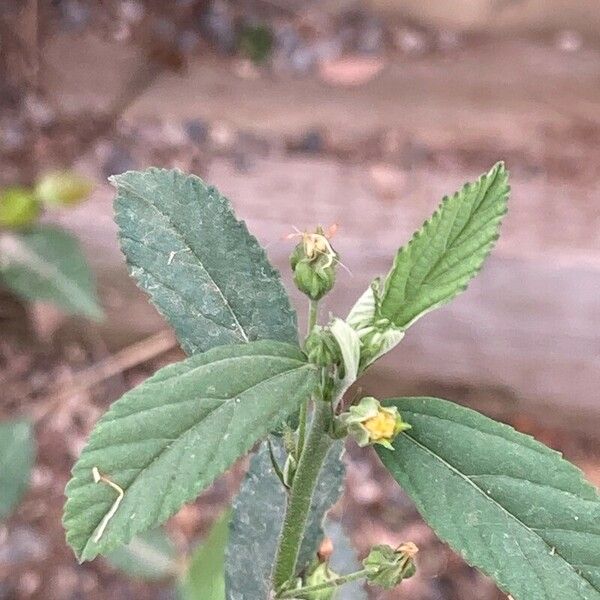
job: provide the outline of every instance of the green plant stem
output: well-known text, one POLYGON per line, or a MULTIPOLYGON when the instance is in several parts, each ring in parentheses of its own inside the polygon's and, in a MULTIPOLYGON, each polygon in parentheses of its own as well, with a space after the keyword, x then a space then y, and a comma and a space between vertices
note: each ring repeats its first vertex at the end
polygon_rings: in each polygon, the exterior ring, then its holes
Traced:
POLYGON ((367 576, 369 571, 366 568, 353 573, 338 577, 322 583, 293 590, 285 591, 276 597, 280 599, 293 598, 301 598, 308 594, 340 586, 346 583, 364 578, 367 576))
MULTIPOLYGON (((307 419, 309 399, 308 399, 301 404, 299 416, 298 434, 296 452, 296 458, 298 461, 302 454, 305 442, 307 419)), ((317 322, 318 314, 318 301, 310 299, 309 304, 307 336, 311 333, 317 322)))
POLYGON ((307 337, 311 333, 317 322, 318 314, 318 304, 319 304, 318 300, 314 300, 310 299, 309 302, 308 325, 307 326, 307 337))
POLYGON ((327 432, 331 416, 331 410, 329 404, 320 400, 316 400, 314 414, 304 450, 300 457, 288 498, 285 517, 279 541, 273 574, 274 590, 278 589, 294 576, 300 546, 302 541, 314 489, 325 456, 333 441, 327 432))

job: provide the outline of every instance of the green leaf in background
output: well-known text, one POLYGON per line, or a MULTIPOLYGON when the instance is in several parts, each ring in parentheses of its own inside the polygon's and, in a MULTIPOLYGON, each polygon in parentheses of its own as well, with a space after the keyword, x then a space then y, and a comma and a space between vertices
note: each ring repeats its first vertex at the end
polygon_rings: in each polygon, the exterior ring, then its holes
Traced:
MULTIPOLYGON (((267 444, 263 444, 251 461, 249 470, 238 494, 233 503, 233 510, 230 528, 230 538, 226 555, 226 600, 268 600, 271 588, 270 579, 285 511, 286 497, 283 487, 273 469, 268 450, 267 444)), ((339 498, 343 487, 344 465, 340 459, 343 449, 343 442, 337 441, 329 451, 315 489, 304 538, 300 551, 298 564, 301 568, 311 561, 323 536, 322 524, 325 514, 339 498)), ((272 439, 275 455, 281 461, 284 455, 280 439, 272 439)))
MULTIPOLYGON (((364 567, 359 560, 350 540, 346 534, 341 523, 330 519, 326 519, 324 529, 326 535, 331 541, 333 545, 333 551, 329 563, 332 570, 336 573, 343 575, 355 572, 360 570, 364 567)), ((342 585, 336 592, 334 596, 334 600, 368 600, 368 596, 363 581, 354 581, 342 585)))
POLYGON ((499 226, 506 211, 509 192, 508 175, 503 163, 497 163, 488 173, 482 176, 474 183, 469 183, 451 197, 446 197, 433 215, 413 237, 409 243, 398 251, 393 266, 384 283, 379 302, 379 315, 390 320, 396 327, 406 328, 424 314, 448 302, 465 289, 470 281, 478 272, 497 239, 499 226))
POLYGON ((73 476, 66 489, 67 499, 64 518, 68 541, 81 561, 88 560, 130 541, 135 534, 162 523, 185 503, 193 499, 255 444, 293 412, 310 396, 317 384, 317 371, 313 365, 309 365, 299 348, 276 341, 259 341, 241 345, 221 346, 162 369, 116 402, 98 423, 72 472, 73 476), (94 483, 93 467, 124 490, 123 500, 98 541, 94 541, 117 497, 117 492, 104 482, 94 483))
POLYGON ((209 187, 198 177, 184 174, 179 171, 152 168, 142 172, 131 171, 111 178, 118 190, 115 206, 116 220, 120 229, 121 245, 132 274, 173 327, 184 350, 190 355, 216 346, 265 339, 297 343, 296 317, 278 274, 268 261, 264 251, 247 229, 245 223, 236 219, 230 204, 215 188, 209 187))
POLYGON ((0 281, 27 300, 51 302, 69 313, 79 314, 95 319, 101 318, 102 312, 98 304, 93 278, 84 256, 76 239, 65 231, 57 227, 40 225, 22 232, 5 232, 0 234, 0 281))
POLYGON ((26 491, 35 457, 35 446, 32 429, 29 423, 22 421, 0 422, 0 519, 7 517, 17 505, 26 491))
POLYGON ((194 552, 187 572, 180 587, 180 596, 182 600, 225 600, 225 579, 224 575, 225 563, 225 552, 228 540, 230 516, 230 511, 226 511, 215 523, 208 535, 198 546, 194 552))
POLYGON ((386 401, 386 405, 396 405, 412 428, 395 438, 393 451, 377 447, 379 456, 401 486, 413 499, 422 515, 442 539, 446 541, 471 564, 490 576, 516 600, 600 600, 600 499, 595 489, 585 481, 581 472, 555 452, 529 437, 473 411, 446 401, 432 398, 403 398, 386 401))
POLYGON ((117 549, 108 554, 105 558, 110 565, 122 571, 131 577, 150 581, 159 580, 175 577, 178 573, 177 553, 171 541, 163 529, 157 528, 138 535, 128 544, 117 549))

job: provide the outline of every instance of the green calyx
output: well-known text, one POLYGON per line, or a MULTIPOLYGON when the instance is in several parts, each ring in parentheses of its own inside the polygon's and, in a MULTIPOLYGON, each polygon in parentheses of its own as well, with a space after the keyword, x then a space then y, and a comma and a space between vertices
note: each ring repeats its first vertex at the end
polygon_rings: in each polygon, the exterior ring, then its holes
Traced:
MULTIPOLYGON (((338 578, 338 574, 331 570, 327 562, 322 562, 318 564, 306 578, 305 583, 305 587, 317 586, 321 584, 332 582, 338 578)), ((336 590, 335 586, 307 593, 304 597, 309 600, 332 600, 336 590)))
POLYGON ((365 397, 356 405, 350 407, 348 412, 340 415, 339 419, 341 426, 345 428, 348 434, 354 438, 360 447, 378 444, 393 450, 392 442, 399 433, 411 428, 408 423, 404 422, 396 406, 388 407, 383 407, 375 397, 365 397))
POLYGON ((404 331, 396 327, 385 318, 381 318, 376 321, 370 326, 363 329, 358 332, 361 343, 361 356, 360 363, 361 371, 365 369, 376 360, 400 342, 404 336, 404 331))
POLYGON ((376 279, 355 304, 347 318, 347 322, 356 332, 360 340, 360 362, 359 371, 362 372, 377 359, 391 350, 402 340, 405 334, 404 330, 395 326, 387 317, 383 317, 379 311, 381 299, 381 280, 376 279))
POLYGON ((327 561, 323 562, 319 562, 315 561, 308 569, 308 573, 303 579, 299 577, 292 580, 285 584, 279 591, 278 597, 287 598, 295 598, 297 594, 298 599, 307 600, 333 600, 336 590, 336 584, 340 579, 338 574, 331 570, 327 561))
POLYGON ((301 232, 302 240, 294 249, 290 257, 290 263, 294 276, 294 281, 299 290, 313 300, 318 301, 334 287, 338 258, 322 228, 318 227, 314 233, 301 232))
POLYGON ((40 205, 32 191, 28 188, 15 186, 6 189, 0 192, 0 226, 9 229, 21 229, 33 224, 39 216, 40 212, 40 205))
POLYGON ((367 572, 367 581, 372 584, 377 585, 386 589, 391 589, 406 579, 414 575, 416 568, 414 562, 414 557, 419 550, 414 543, 410 542, 400 545, 396 550, 386 545, 378 545, 373 547, 368 555, 363 562, 364 567, 367 572))
POLYGON ((305 341, 305 352, 310 362, 319 366, 324 367, 341 364, 342 360, 342 354, 338 343, 331 331, 328 327, 315 326, 305 341))

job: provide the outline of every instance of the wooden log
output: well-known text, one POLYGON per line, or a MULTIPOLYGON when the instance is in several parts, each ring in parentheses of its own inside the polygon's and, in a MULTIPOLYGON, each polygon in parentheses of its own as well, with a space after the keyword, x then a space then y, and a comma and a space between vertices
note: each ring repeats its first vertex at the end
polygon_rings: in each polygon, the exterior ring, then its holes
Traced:
MULTIPOLYGON (((600 417, 600 329, 600 212, 591 210, 581 215, 571 207, 593 206, 593 192, 589 187, 574 185, 560 189, 542 177, 514 177, 513 193, 501 240, 481 274, 463 295, 415 324, 395 352, 378 363, 369 381, 396 379, 398 395, 424 382, 497 390, 497 396, 530 408, 543 406, 559 415, 568 413, 583 426, 600 417)), ((260 160, 251 172, 240 172, 224 159, 214 159, 206 178, 232 199, 237 211, 268 250, 273 262, 281 269, 301 316, 305 311, 305 301, 291 286, 287 258, 291 246, 281 238, 295 226, 301 228, 337 222, 341 228, 333 243, 353 275, 340 270, 336 291, 323 303, 322 319, 331 311, 343 317, 372 278, 388 271, 394 252, 435 208, 444 193, 455 191, 465 180, 475 178, 477 172, 442 172, 420 169, 395 175, 406 180, 403 193, 393 199, 383 196, 369 166, 342 165, 332 160, 281 157, 260 160)), ((115 240, 117 230, 112 222, 111 189, 107 186, 93 199, 93 206, 82 206, 62 220, 80 234, 100 274, 104 295, 108 299, 109 319, 105 327, 113 346, 148 335, 159 328, 162 322, 127 278, 115 240)))

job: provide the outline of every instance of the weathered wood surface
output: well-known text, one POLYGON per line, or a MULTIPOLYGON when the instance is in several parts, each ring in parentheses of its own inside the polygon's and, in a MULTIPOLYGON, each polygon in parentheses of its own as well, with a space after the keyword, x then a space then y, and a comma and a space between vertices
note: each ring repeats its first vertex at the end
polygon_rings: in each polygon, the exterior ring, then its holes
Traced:
MULTIPOLYGON (((510 211, 500 241, 489 262, 469 290, 450 305, 431 314, 413 326, 398 350, 378 364, 377 371, 388 380, 394 372, 399 394, 416 382, 452 383, 499 390, 506 397, 556 410, 572 412, 573 419, 584 423, 588 417, 600 417, 600 210, 588 210, 586 215, 570 214, 573 206, 594 207, 597 190, 575 184, 561 190, 541 179, 514 177, 510 211)), ((450 192, 475 173, 445 173, 417 170, 396 176, 407 179, 404 192, 394 199, 382 198, 368 166, 342 165, 328 159, 281 158, 261 159, 250 172, 239 172, 228 161, 215 159, 206 177, 228 195, 253 232, 267 245, 270 256, 290 284, 287 260, 291 244, 280 239, 294 227, 337 222, 341 227, 335 245, 353 276, 340 269, 337 288, 323 305, 323 316, 334 307, 343 316, 373 276, 387 272, 393 253, 432 210, 445 192, 450 192)), ((154 331, 160 324, 155 315, 126 280, 114 240, 116 232, 112 223, 111 190, 107 186, 94 200, 94 209, 69 214, 70 224, 81 233, 103 279, 103 290, 112 316, 106 326, 113 340, 125 341, 154 331)), ((304 299, 293 293, 299 310, 304 313, 304 299)))
POLYGON ((386 14, 410 19, 427 26, 446 27, 455 30, 497 32, 543 32, 566 29, 573 29, 585 32, 595 36, 600 25, 600 10, 596 0, 579 0, 575 3, 571 0, 455 0, 451 2, 424 2, 420 0, 369 0, 372 5, 386 14))
MULTIPOLYGON (((250 168, 239 172, 227 157, 215 157, 203 175, 226 192, 290 281, 285 264, 290 247, 280 240, 294 226, 340 223, 340 235, 334 242, 354 276, 340 272, 339 286, 324 310, 335 305, 344 313, 373 276, 386 272, 393 252, 431 212, 441 198, 499 158, 508 157, 514 193, 501 241, 482 274, 462 297, 414 325, 396 354, 380 362, 376 371, 389 383, 391 371, 397 373, 398 393, 420 389, 423 382, 498 390, 497 396, 548 409, 544 416, 568 415, 593 429, 600 419, 600 115, 599 49, 593 47, 568 55, 538 42, 493 40, 453 54, 391 60, 378 78, 358 88, 330 88, 315 78, 289 79, 274 76, 248 81, 235 76, 227 64, 198 60, 185 76, 165 75, 124 115, 131 123, 156 116, 173 122, 196 117, 263 135, 277 144, 281 138, 321 126, 331 137, 363 140, 375 133, 437 159, 433 163, 406 152, 393 164, 347 164, 326 157, 302 158, 275 154, 267 158, 251 157, 250 168)), ((116 346, 149 333, 159 326, 155 315, 124 274, 112 224, 111 189, 105 185, 91 202, 63 219, 82 234, 100 273, 110 313, 110 337, 116 346)), ((75 106, 83 99, 78 95, 74 40, 65 48, 49 47, 48 57, 70 77, 55 79, 56 97, 75 106)), ((85 52, 85 82, 93 71, 96 85, 85 92, 82 103, 101 100, 102 68, 116 87, 120 71, 128 77, 132 69, 117 70, 106 64, 101 45, 88 45, 85 52)))

